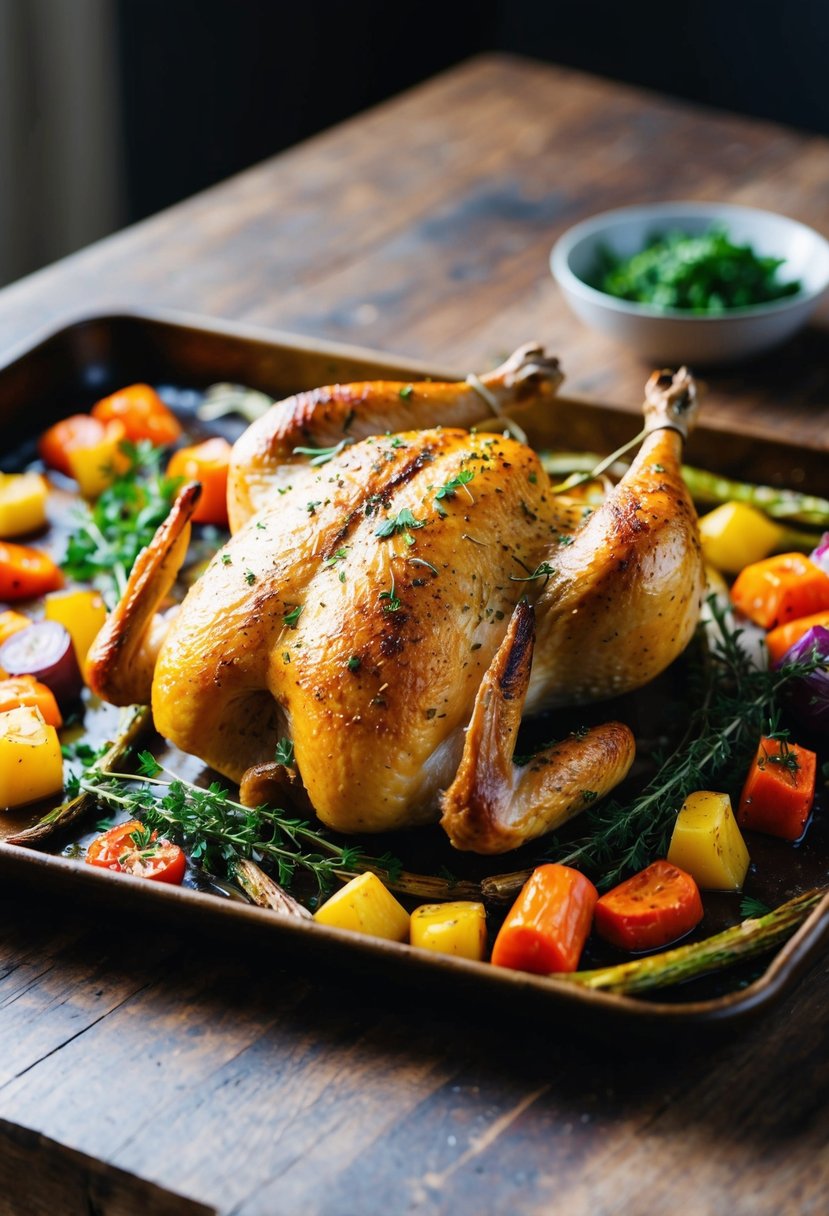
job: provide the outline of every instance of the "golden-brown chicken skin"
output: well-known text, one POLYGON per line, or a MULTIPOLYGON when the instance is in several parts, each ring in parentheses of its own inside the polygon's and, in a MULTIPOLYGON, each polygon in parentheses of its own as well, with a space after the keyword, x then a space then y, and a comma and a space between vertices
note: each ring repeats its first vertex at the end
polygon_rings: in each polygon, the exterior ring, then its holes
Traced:
MULTIPOLYGON (((317 467, 293 454, 297 437, 319 443, 340 430, 331 410, 354 412, 353 395, 319 389, 323 417, 319 432, 294 400, 277 407, 238 444, 230 485, 237 531, 190 592, 163 639, 154 612, 187 537, 194 490, 186 488, 166 525, 136 565, 128 591, 92 649, 88 674, 95 690, 116 703, 150 699, 160 733, 241 784, 244 801, 289 794, 284 767, 273 760, 278 739, 290 738, 306 801, 324 823, 344 832, 383 831, 431 821, 438 816, 457 848, 502 852, 559 824, 617 785, 633 763, 634 743, 628 727, 612 722, 546 750, 529 767, 514 766, 512 756, 522 709, 600 699, 641 685, 670 663, 687 643, 698 615, 703 575, 695 519, 679 470, 682 437, 695 412, 693 383, 682 375, 651 382, 645 413, 650 432, 630 472, 590 516, 554 493, 535 453, 513 437, 433 426, 365 436, 317 467)), ((528 347, 491 376, 498 390, 552 396, 560 379, 556 363, 528 347)), ((434 386, 417 422, 464 418, 471 408, 469 385, 434 386)), ((394 425, 408 408, 406 386, 381 386, 394 425)), ((377 403, 364 391, 354 430, 376 429, 377 403)))

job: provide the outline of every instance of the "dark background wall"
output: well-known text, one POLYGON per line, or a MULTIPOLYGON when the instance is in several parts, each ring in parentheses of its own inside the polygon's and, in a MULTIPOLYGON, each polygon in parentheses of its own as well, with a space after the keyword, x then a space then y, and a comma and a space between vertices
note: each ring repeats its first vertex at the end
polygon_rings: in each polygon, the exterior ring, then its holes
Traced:
POLYGON ((18 135, 0 147, 0 218, 10 213, 22 236, 7 236, 7 257, 0 239, 0 283, 115 228, 144 217, 482 50, 507 50, 581 68, 702 102, 774 119, 829 134, 829 4, 824 0, 699 0, 666 4, 664 0, 457 0, 425 0, 403 7, 378 0, 105 0, 0 0, 0 35, 6 35, 7 79, 26 102, 18 105, 18 135), (80 82, 101 83, 102 101, 91 92, 84 111, 69 122, 80 82), (55 66, 67 59, 63 93, 54 95, 55 66), (71 195, 78 222, 69 223, 61 194, 71 195), (72 174, 70 151, 75 144, 84 171, 72 174), (52 207, 31 208, 32 195, 48 197, 52 207), (62 161, 61 173, 50 175, 52 154, 62 161))

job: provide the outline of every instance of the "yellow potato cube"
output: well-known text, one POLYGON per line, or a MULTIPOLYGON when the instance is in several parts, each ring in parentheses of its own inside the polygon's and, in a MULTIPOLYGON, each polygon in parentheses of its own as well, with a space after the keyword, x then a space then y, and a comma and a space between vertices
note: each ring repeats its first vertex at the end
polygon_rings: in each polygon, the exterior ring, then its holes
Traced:
POLYGON ((69 448, 66 454, 71 473, 79 485, 80 491, 85 498, 94 500, 115 481, 117 474, 125 468, 125 458, 121 448, 124 438, 124 429, 120 423, 112 423, 108 427, 105 435, 99 442, 90 446, 69 448))
POLYGON ((354 878, 327 900, 314 914, 314 918, 319 924, 400 942, 408 941, 410 915, 386 888, 375 874, 367 872, 354 878))
POLYGON ((63 787, 63 763, 60 745, 56 729, 46 724, 39 710, 35 708, 21 707, 0 713, 0 807, 7 809, 21 806, 59 792, 63 787))
POLYGON ((701 888, 712 890, 741 890, 750 862, 749 854, 733 813, 729 795, 708 791, 698 791, 687 797, 678 815, 668 852, 668 861, 692 875, 701 888))
POLYGON ((411 915, 410 940, 412 945, 425 949, 481 962, 485 958, 487 945, 486 916, 484 905, 478 902, 457 901, 440 904, 431 904, 418 907, 411 915))
POLYGON ((45 597, 44 615, 46 619, 55 621, 63 625, 71 636, 79 666, 82 670, 90 647, 106 619, 107 611, 101 595, 95 590, 76 589, 51 593, 45 597))
POLYGON ((0 475, 0 538, 12 538, 36 531, 44 527, 46 523, 46 505, 48 490, 47 483, 41 475, 36 473, 0 475))
POLYGON ((769 556, 780 542, 782 530, 761 512, 746 504, 738 502, 727 502, 699 519, 699 530, 705 559, 719 570, 729 574, 737 574, 746 566, 769 556))

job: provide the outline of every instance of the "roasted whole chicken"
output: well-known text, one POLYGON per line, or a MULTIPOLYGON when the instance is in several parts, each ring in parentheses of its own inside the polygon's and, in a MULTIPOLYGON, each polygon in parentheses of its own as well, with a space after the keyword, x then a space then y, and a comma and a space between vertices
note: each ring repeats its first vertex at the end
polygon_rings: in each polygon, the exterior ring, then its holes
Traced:
POLYGON ((228 490, 232 535, 171 619, 158 614, 186 552, 198 486, 188 485, 132 572, 127 590, 93 646, 87 672, 94 691, 115 704, 150 703, 159 732, 240 785, 243 802, 298 804, 338 831, 363 834, 440 820, 456 848, 501 853, 552 829, 608 792, 626 775, 634 757, 630 729, 616 721, 575 733, 519 768, 512 760, 521 713, 603 699, 645 685, 686 646, 698 618, 704 582, 695 513, 680 474, 681 446, 696 413, 695 385, 687 373, 653 375, 645 393, 646 436, 628 473, 595 510, 554 493, 536 454, 491 418, 531 403, 554 410, 561 376, 556 361, 529 345, 488 376, 461 383, 364 383, 318 389, 276 404, 240 438, 234 449, 228 490), (294 767, 274 760, 278 740, 293 741, 294 767), (467 429, 488 413, 492 432, 467 429))

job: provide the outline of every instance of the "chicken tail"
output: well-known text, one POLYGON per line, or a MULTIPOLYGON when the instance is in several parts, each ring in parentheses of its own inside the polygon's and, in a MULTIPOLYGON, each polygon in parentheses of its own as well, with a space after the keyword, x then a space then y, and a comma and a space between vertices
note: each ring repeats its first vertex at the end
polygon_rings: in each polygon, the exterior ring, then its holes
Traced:
POLYGON ((514 610, 507 633, 481 684, 467 732, 462 760, 455 780, 442 796, 442 824, 455 848, 486 854, 503 853, 554 829, 610 792, 626 775, 634 759, 635 745, 631 731, 621 723, 611 722, 571 736, 538 752, 526 766, 515 765, 513 756, 531 671, 535 634, 533 608, 523 599, 514 610))
POLYGON ((181 489, 168 516, 158 528, 152 541, 139 555, 130 574, 124 594, 96 637, 86 660, 86 680, 93 692, 110 703, 121 706, 150 703, 154 666, 169 623, 156 610, 170 592, 187 551, 190 537, 190 520, 201 493, 199 483, 189 483, 181 489))

